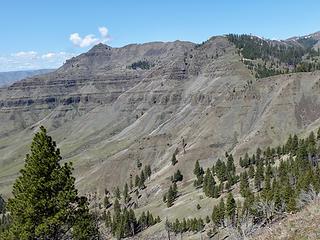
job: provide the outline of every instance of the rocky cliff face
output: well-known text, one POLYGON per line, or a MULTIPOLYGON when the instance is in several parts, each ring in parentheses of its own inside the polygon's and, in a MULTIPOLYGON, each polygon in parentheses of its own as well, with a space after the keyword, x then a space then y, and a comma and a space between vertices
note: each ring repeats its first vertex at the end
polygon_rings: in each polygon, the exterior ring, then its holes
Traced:
POLYGON ((270 144, 282 143, 289 133, 315 129, 319 126, 320 108, 320 72, 287 74, 256 80, 242 62, 233 44, 224 37, 215 37, 199 45, 188 42, 183 42, 135 44, 115 49, 100 43, 89 51, 69 60, 59 69, 54 72, 39 76, 25 79, 0 90, 0 192, 7 194, 10 190, 10 185, 23 165, 23 161, 33 134, 41 124, 47 127, 50 133, 57 141, 65 160, 74 161, 78 187, 82 190, 95 190, 102 191, 106 186, 111 187, 122 183, 128 179, 130 174, 135 174, 136 161, 151 165, 154 172, 152 179, 159 185, 174 172, 169 167, 173 152, 178 151, 177 159, 181 164, 180 169, 185 170, 185 178, 190 179, 195 161, 199 159, 203 165, 209 165, 226 151, 237 154, 270 144), (183 152, 183 143, 187 144, 183 152))

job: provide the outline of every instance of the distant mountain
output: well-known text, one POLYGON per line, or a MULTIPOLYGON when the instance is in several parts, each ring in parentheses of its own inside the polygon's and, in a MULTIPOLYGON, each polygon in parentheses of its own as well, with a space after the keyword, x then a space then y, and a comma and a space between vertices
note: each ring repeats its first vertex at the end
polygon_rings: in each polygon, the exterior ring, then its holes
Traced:
POLYGON ((21 80, 25 78, 43 74, 48 73, 54 71, 54 69, 40 69, 38 70, 34 70, 18 71, 0 72, 0 87, 9 85, 17 81, 21 80))

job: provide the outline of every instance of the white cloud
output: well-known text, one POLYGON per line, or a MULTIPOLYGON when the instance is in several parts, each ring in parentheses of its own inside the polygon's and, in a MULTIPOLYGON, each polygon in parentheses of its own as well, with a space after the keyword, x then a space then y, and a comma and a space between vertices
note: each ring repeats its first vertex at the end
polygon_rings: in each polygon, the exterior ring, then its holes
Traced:
POLYGON ((56 56, 56 53, 51 52, 49 53, 44 54, 40 57, 43 59, 48 59, 52 58, 56 56))
POLYGON ((61 66, 66 60, 76 55, 76 54, 64 52, 55 52, 39 53, 35 51, 23 51, 5 55, 0 55, 0 71, 4 71, 27 70, 34 69, 51 68, 57 68, 61 66))
POLYGON ((12 56, 19 57, 26 57, 24 58, 36 57, 37 53, 38 52, 32 51, 22 51, 15 53, 11 54, 12 56))
POLYGON ((108 36, 108 29, 105 27, 99 27, 99 31, 101 35, 103 38, 107 38, 108 36))
POLYGON ((74 45, 82 48, 87 47, 98 44, 99 43, 105 43, 110 40, 109 32, 107 28, 103 26, 98 28, 99 32, 101 36, 100 38, 97 37, 93 34, 89 34, 83 37, 81 37, 79 33, 74 33, 70 34, 69 39, 74 45))

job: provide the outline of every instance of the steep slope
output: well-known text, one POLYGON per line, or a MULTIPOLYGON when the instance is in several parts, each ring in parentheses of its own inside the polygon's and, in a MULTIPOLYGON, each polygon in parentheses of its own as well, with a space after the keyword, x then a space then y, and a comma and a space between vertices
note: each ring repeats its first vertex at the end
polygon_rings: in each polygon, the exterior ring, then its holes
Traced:
POLYGON ((88 52, 71 59, 63 66, 55 72, 23 80, 7 88, 2 88, 0 92, 0 193, 10 193, 10 185, 17 175, 32 136, 38 126, 44 125, 57 142, 65 159, 74 162, 78 187, 83 191, 95 191, 102 192, 105 187, 111 188, 116 185, 121 185, 136 173, 136 161, 140 160, 144 164, 151 164, 153 171, 151 182, 163 192, 167 183, 166 179, 173 174, 174 169, 170 167, 171 155, 178 149, 177 159, 186 181, 190 180, 195 160, 199 159, 204 166, 210 165, 226 151, 238 154, 253 150, 258 146, 273 145, 285 140, 289 132, 299 132, 318 127, 320 114, 319 84, 320 72, 287 74, 256 80, 241 60, 234 45, 224 37, 213 37, 201 45, 185 42, 135 44, 115 49, 100 43, 88 52), (133 64, 139 66, 139 62, 147 62, 148 68, 132 68, 133 64), (182 142, 186 142, 185 153, 182 148, 182 142))

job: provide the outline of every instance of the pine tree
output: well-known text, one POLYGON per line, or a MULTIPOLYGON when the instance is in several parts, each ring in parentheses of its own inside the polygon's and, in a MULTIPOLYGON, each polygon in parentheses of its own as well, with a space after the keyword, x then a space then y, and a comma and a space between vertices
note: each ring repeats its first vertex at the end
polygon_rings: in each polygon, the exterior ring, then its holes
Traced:
POLYGON ((261 185, 264 179, 264 167, 262 163, 260 163, 257 165, 257 169, 256 171, 254 180, 256 189, 258 190, 256 191, 260 191, 261 189, 261 185))
POLYGON ((115 189, 115 192, 114 193, 116 198, 120 200, 121 198, 121 193, 119 188, 118 185, 115 189))
POLYGON ((177 173, 176 171, 172 177, 171 176, 171 181, 174 182, 182 181, 183 180, 183 176, 178 168, 177 173))
POLYGON ((220 182, 224 182, 227 178, 226 167, 225 163, 219 159, 218 160, 216 164, 215 171, 216 169, 216 174, 220 182))
POLYGON ((172 188, 172 187, 171 185, 167 194, 167 206, 168 208, 172 206, 175 199, 174 196, 174 192, 172 188))
POLYGON ((133 188, 133 183, 132 176, 130 173, 129 186, 130 190, 134 189, 133 188))
POLYGON ((255 173, 254 166, 252 165, 249 166, 248 175, 250 179, 254 178, 255 173))
POLYGON ((176 154, 174 153, 171 159, 171 162, 173 166, 178 162, 176 158, 176 154))
POLYGON ((249 189, 249 182, 248 175, 246 171, 244 171, 244 172, 240 174, 240 190, 241 196, 246 197, 247 194, 249 189))
POLYGON ((219 205, 219 213, 220 225, 221 223, 223 227, 224 226, 225 212, 225 207, 224 200, 221 198, 219 205))
POLYGON ((110 203, 108 195, 105 195, 104 200, 104 206, 105 208, 109 208, 110 207, 110 203))
POLYGON ((72 175, 72 166, 70 162, 60 166, 61 159, 60 152, 52 138, 48 136, 45 128, 40 126, 40 130, 34 137, 31 146, 31 153, 26 155, 25 166, 20 172, 21 174, 17 179, 13 187, 13 198, 9 199, 8 206, 10 213, 12 222, 8 234, 8 239, 62 239, 71 228, 71 233, 75 239, 97 239, 98 232, 92 216, 89 212, 87 199, 84 197, 78 197, 75 185, 75 179, 72 175))
POLYGON ((230 219, 232 224, 236 223, 235 222, 236 205, 236 203, 233 197, 232 193, 229 193, 227 198, 226 207, 226 214, 229 218, 230 219))
POLYGON ((151 169, 150 165, 146 165, 145 168, 145 173, 147 178, 150 178, 152 171, 151 173, 151 169))
POLYGON ((6 205, 5 201, 0 194, 0 214, 5 213, 5 205, 6 205))
POLYGON ((125 204, 126 203, 130 202, 129 201, 130 196, 129 195, 129 190, 127 182, 124 187, 123 194, 125 204))
POLYGON ((145 179, 146 181, 145 175, 143 169, 140 174, 139 188, 142 189, 144 189, 146 187, 145 184, 145 179))
POLYGON ((116 198, 113 205, 114 215, 118 217, 119 214, 120 216, 121 211, 121 207, 119 202, 117 198, 116 198))
POLYGON ((195 164, 194 173, 196 176, 197 178, 200 174, 201 175, 202 172, 201 169, 198 159, 195 164))
POLYGON ((197 178, 194 182, 194 186, 197 187, 201 186, 203 182, 203 176, 204 172, 202 168, 201 168, 198 159, 195 164, 194 173, 195 174, 197 178))
POLYGON ((213 177, 209 168, 207 168, 203 183, 203 190, 206 196, 210 197, 214 197, 215 189, 215 181, 213 177))
POLYGON ((214 206, 211 218, 212 218, 212 222, 217 226, 221 225, 220 224, 220 222, 219 209, 220 211, 219 206, 214 206))
POLYGON ((320 138, 320 128, 319 126, 317 133, 317 140, 319 140, 320 138))
POLYGON ((236 169, 234 164, 234 160, 232 154, 230 154, 227 159, 227 167, 226 165, 227 169, 227 173, 233 176, 234 174, 235 176, 235 171, 236 169))
POLYGON ((109 226, 110 228, 112 224, 112 220, 111 213, 110 211, 107 211, 105 219, 105 224, 108 229, 109 226))
POLYGON ((261 159, 261 152, 262 152, 260 148, 257 148, 256 153, 256 159, 258 163, 261 159))
POLYGON ((137 174, 135 177, 135 187, 139 187, 140 182, 140 178, 137 174))

